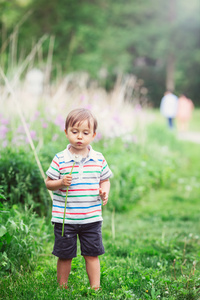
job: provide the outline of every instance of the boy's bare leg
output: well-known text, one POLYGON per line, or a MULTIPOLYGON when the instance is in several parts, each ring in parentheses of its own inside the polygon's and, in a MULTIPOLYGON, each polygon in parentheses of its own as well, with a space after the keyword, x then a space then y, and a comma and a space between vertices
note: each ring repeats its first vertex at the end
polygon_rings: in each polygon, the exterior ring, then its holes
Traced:
POLYGON ((60 286, 64 288, 67 288, 68 279, 71 269, 71 265, 72 259, 64 259, 58 258, 57 265, 57 280, 60 286))
POLYGON ((100 287, 100 264, 98 256, 95 257, 91 256, 84 256, 86 264, 86 269, 88 276, 91 288, 95 288, 93 289, 98 290, 100 287))

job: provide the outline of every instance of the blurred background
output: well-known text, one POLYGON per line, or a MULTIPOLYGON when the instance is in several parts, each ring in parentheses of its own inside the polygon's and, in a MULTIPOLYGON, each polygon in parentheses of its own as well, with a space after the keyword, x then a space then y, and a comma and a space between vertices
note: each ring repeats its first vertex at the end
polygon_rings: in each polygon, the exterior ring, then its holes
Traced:
MULTIPOLYGON (((124 96, 130 102, 136 100, 154 107, 159 107, 161 97, 166 89, 170 89, 178 95, 182 93, 187 93, 197 107, 200 103, 200 5, 198 0, 185 1, 181 0, 171 0, 167 1, 161 0, 140 1, 136 0, 97 0, 93 1, 87 0, 64 0, 59 2, 52 0, 16 0, 8 1, 0 0, 0 28, 1 32, 0 45, 0 61, 1 67, 10 79, 15 77, 15 85, 17 78, 22 80, 30 69, 37 68, 42 71, 45 88, 51 83, 58 84, 65 77, 70 74, 82 85, 97 85, 109 91, 115 87, 116 83, 121 84, 126 89, 124 96), (81 74, 81 79, 77 78, 77 73, 81 74)), ((70 80, 65 81, 65 88, 70 80)))

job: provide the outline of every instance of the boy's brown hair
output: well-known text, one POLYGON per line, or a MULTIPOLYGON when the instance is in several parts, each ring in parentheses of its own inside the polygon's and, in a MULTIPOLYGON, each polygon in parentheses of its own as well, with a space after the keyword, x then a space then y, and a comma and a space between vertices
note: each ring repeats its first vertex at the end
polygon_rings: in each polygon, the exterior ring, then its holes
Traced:
POLYGON ((93 131, 95 134, 97 127, 97 121, 95 117, 93 115, 90 110, 82 108, 78 108, 71 111, 68 115, 66 119, 65 126, 66 131, 67 131, 69 126, 73 126, 72 127, 77 123, 77 125, 78 125, 84 121, 86 120, 88 121, 88 125, 89 129, 93 124, 93 131))

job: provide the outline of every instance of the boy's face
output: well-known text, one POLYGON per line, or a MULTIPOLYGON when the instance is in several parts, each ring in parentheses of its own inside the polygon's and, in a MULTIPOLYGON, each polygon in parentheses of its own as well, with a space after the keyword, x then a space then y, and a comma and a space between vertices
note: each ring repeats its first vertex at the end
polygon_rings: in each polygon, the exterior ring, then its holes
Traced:
POLYGON ((66 135, 73 149, 74 154, 75 153, 84 154, 84 150, 85 152, 87 149, 87 147, 92 141, 96 135, 97 134, 93 132, 93 124, 90 123, 90 128, 88 125, 88 121, 86 120, 80 123, 76 123, 73 127, 69 126, 66 132, 66 129, 65 131, 66 135))

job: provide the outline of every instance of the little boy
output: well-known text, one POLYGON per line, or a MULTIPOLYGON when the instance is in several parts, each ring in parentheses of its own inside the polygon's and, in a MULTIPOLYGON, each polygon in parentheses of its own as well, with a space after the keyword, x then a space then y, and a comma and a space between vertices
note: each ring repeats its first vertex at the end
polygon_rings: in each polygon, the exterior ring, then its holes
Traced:
POLYGON ((67 288, 68 277, 70 273, 72 259, 76 257, 77 245, 77 234, 79 237, 81 249, 81 253, 84 257, 88 276, 91 288, 98 290, 100 286, 100 265, 98 256, 104 254, 104 249, 102 241, 101 227, 102 223, 101 204, 102 199, 103 205, 107 204, 110 187, 110 183, 109 179, 112 174, 103 155, 99 152, 94 151, 90 145, 96 135, 97 121, 90 111, 86 109, 75 109, 69 113, 66 119, 65 128, 65 133, 69 143, 66 149, 55 155, 47 172, 46 187, 53 192, 52 222, 54 226, 55 241, 54 248, 52 253, 58 257, 57 268, 57 280, 61 287, 67 288), (65 217, 64 234, 62 237, 62 225, 63 221, 66 192, 68 187, 68 192, 66 212, 65 217), (70 174, 74 161, 75 163, 72 175, 70 174))

